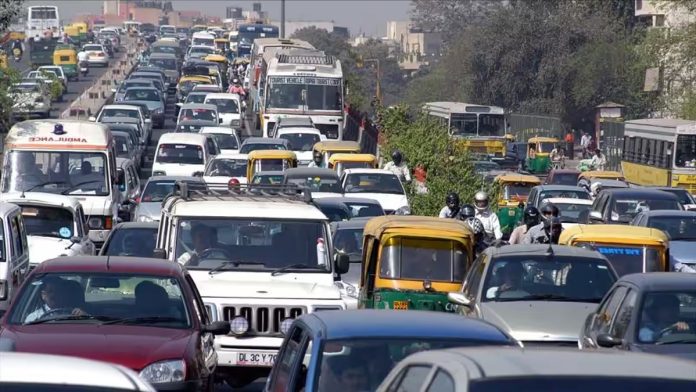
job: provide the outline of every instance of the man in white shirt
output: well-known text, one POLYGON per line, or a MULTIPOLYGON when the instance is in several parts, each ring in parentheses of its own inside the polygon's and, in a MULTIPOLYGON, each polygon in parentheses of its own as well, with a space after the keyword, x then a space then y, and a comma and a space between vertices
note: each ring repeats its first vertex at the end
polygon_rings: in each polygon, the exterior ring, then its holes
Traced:
POLYGON ((588 152, 587 150, 589 146, 591 140, 589 134, 586 132, 584 132, 581 138, 580 145, 581 143, 582 151, 583 159, 589 158, 588 157, 588 152))
POLYGON ((641 326, 639 330, 639 341, 646 343, 654 343, 662 337, 670 334, 683 332, 691 330, 689 324, 683 321, 679 321, 680 315, 680 301, 675 295, 669 294, 653 294, 653 301, 646 307, 645 316, 641 322, 641 326))
POLYGON ((308 165, 308 167, 312 167, 323 168, 324 166, 322 153, 318 151, 314 151, 313 155, 313 159, 308 165))
POLYGON ((595 170, 603 171, 605 168, 606 162, 606 158, 601 152, 598 148, 595 152, 590 164, 594 169, 595 170))
POLYGON ((214 248, 216 233, 214 229, 205 225, 199 225, 194 225, 191 229, 191 237, 193 249, 181 255, 177 260, 181 264, 187 266, 197 266, 200 262, 200 256, 202 252, 208 249, 214 248))
POLYGON ((61 279, 49 277, 45 279, 41 286, 40 292, 43 303, 40 307, 32 312, 25 318, 24 323, 30 323, 39 320, 46 315, 59 309, 66 309, 65 312, 51 317, 58 317, 87 315, 87 313, 81 309, 72 307, 76 304, 69 304, 69 294, 65 288, 66 282, 61 279))
POLYGON ((392 161, 384 165, 384 170, 388 170, 395 174, 400 179, 402 183, 411 183, 411 178, 410 171, 406 164, 403 161, 402 153, 397 150, 392 153, 392 161))

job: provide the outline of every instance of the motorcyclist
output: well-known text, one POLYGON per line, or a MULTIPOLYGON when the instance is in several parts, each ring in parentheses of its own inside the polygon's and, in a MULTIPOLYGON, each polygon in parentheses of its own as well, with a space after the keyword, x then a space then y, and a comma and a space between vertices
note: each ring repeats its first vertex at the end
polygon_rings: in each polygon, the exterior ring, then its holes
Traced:
POLYGON ((439 218, 451 218, 451 219, 455 218, 459 215, 460 209, 460 200, 459 195, 455 192, 450 192, 446 198, 446 206, 442 208, 439 214, 439 218))
POLYGON ((21 40, 19 39, 17 39, 13 41, 12 46, 12 51, 14 55, 15 49, 18 49, 19 51, 18 57, 21 58, 23 54, 24 50, 23 44, 21 40))
POLYGON ((480 191, 475 194, 474 203, 476 210, 476 215, 475 217, 481 221, 485 229, 487 237, 497 240, 501 240, 503 235, 499 220, 497 216, 489 207, 489 197, 487 193, 483 191, 480 191))
POLYGON ((403 158, 402 153, 398 150, 396 150, 391 153, 392 161, 385 164, 384 170, 388 170, 395 174, 399 178, 402 183, 411 183, 411 178, 410 171, 407 165, 403 162, 403 158))
POLYGON ((87 33, 87 42, 91 42, 90 43, 94 42, 95 38, 95 33, 91 30, 93 29, 89 29, 87 33))
POLYGON ((484 251, 488 247, 488 243, 486 241, 486 234, 484 226, 482 222, 478 219, 474 217, 466 218, 465 223, 474 235, 474 241, 475 239, 474 248, 474 257, 478 257, 478 255, 484 251))
POLYGON ((318 151, 314 151, 313 154, 313 160, 308 165, 308 167, 312 167, 323 168, 324 166, 323 159, 323 155, 322 153, 318 151))
POLYGON ((549 156, 553 164, 558 164, 562 165, 565 158, 564 155, 563 150, 556 144, 550 153, 549 156))
MULTIPOLYGON (((549 243, 549 241, 554 239, 554 237, 550 235, 552 229, 555 231, 551 234, 555 234, 557 229, 559 237, 562 230, 562 226, 560 226, 560 219, 558 218, 559 210, 556 206, 550 203, 546 203, 541 210, 542 218, 542 222, 528 229, 526 234, 523 239, 522 243, 526 244, 545 243, 549 243), (556 225, 557 222, 558 228, 556 225)), ((558 243, 558 237, 555 237, 556 242, 551 243, 558 243)))
POLYGON ((246 93, 239 80, 240 79, 234 78, 228 90, 228 93, 236 94, 240 95, 243 99, 246 95, 246 93))
POLYGON ((530 206, 524 209, 523 216, 523 224, 514 229, 510 236, 509 240, 509 244, 518 244, 522 243, 524 237, 530 228, 534 227, 540 223, 540 213, 538 209, 534 206, 530 206))
POLYGON ((466 221, 466 219, 470 218, 474 218, 476 213, 476 210, 474 206, 470 204, 465 204, 461 206, 460 211, 460 219, 466 221))

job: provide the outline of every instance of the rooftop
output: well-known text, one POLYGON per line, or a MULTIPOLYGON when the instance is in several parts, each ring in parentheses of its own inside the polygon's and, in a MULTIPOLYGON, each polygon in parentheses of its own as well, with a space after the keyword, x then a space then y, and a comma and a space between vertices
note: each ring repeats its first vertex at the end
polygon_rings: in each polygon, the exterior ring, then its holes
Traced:
POLYGON ((691 291, 696 290, 696 274, 673 272, 651 272, 649 273, 629 274, 621 277, 619 281, 627 281, 645 290, 650 291, 677 290, 687 290, 691 291))
POLYGON ((183 274, 183 268, 180 264, 165 260, 157 259, 133 257, 109 256, 82 256, 68 257, 64 256, 45 261, 37 266, 34 273, 38 274, 43 273, 89 272, 96 273, 122 273, 145 274, 159 276, 167 276, 174 277, 183 274))

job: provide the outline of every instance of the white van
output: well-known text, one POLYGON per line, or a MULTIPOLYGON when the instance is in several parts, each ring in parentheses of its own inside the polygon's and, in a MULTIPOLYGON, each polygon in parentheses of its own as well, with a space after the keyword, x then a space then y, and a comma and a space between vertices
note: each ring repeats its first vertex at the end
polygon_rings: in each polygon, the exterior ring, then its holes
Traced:
POLYGON ((211 47, 215 49, 215 36, 207 32, 197 32, 192 35, 191 46, 198 45, 211 47))
POLYGON ((89 237, 82 205, 73 197, 48 193, 34 192, 24 192, 26 193, 1 194, 2 201, 19 205, 22 215, 30 249, 29 262, 32 268, 46 260, 64 256, 87 256, 96 254, 94 244, 89 237))
POLYGON ((89 230, 89 237, 99 249, 108 236, 117 218, 117 210, 120 203, 120 193, 117 188, 121 180, 117 171, 115 150, 110 130, 106 124, 75 120, 33 120, 17 123, 11 128, 5 140, 5 150, 0 193, 33 192, 51 193, 75 197, 83 206, 89 230))
POLYGON ((241 129, 242 125, 242 112, 241 114, 242 100, 238 94, 224 93, 211 93, 206 96, 203 104, 211 104, 217 107, 218 116, 220 120, 220 125, 237 129, 241 129))
POLYGON ((11 300, 14 294, 19 288, 28 274, 29 270, 29 247, 24 224, 20 207, 12 203, 0 202, 0 298, 0 316, 6 311, 11 300))
POLYGON ((197 172, 203 172, 207 163, 216 152, 212 151, 208 136, 196 133, 165 133, 160 138, 156 150, 152 170, 153 176, 192 176, 197 172))

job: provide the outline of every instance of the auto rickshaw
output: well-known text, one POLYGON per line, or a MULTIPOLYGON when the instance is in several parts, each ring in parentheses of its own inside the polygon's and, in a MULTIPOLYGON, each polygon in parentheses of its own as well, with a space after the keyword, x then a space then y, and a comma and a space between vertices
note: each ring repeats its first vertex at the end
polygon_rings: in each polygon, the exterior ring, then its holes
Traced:
POLYGON ((524 207, 530 192, 533 187, 541 184, 541 180, 536 176, 513 173, 505 173, 497 176, 494 181, 500 185, 500 194, 498 202, 498 210, 497 215, 500 223, 504 238, 508 237, 522 219, 524 207))
POLYGON ((568 228, 561 233, 559 244, 589 248, 605 255, 620 277, 630 273, 655 272, 669 272, 669 240, 665 233, 657 229, 637 226, 621 225, 593 224, 595 225, 579 225, 568 228))
POLYGON ((66 76, 70 80, 78 80, 79 76, 78 62, 77 55, 77 51, 74 46, 62 44, 57 46, 53 53, 53 65, 61 67, 66 76))
POLYGON ((75 22, 77 23, 72 23, 72 26, 76 27, 78 30, 78 45, 86 44, 87 40, 87 35, 89 28, 88 24, 83 22, 75 22))
POLYGON ((526 167, 529 172, 534 173, 548 173, 551 167, 550 154, 556 145, 561 142, 557 138, 543 137, 533 137, 527 140, 527 150, 526 167))
POLYGON ((586 171, 580 173, 578 177, 578 185, 585 188, 590 192, 590 187, 593 182, 597 180, 612 180, 625 182, 625 178, 620 172, 616 171, 586 171))
POLYGON ((219 65, 221 74, 222 74, 223 80, 226 84, 226 78, 228 67, 228 61, 227 59, 224 55, 212 54, 207 56, 203 59, 206 61, 217 63, 219 65))
POLYGON ((284 150, 256 150, 248 153, 247 164, 247 179, 252 179, 254 174, 257 172, 266 171, 284 171, 285 169, 297 167, 297 158, 295 152, 284 150))
POLYGON ((342 153, 357 154, 361 152, 361 149, 359 143, 352 141, 322 141, 316 143, 313 148, 313 153, 318 152, 322 154, 324 162, 328 164, 331 156, 336 153, 342 153))
POLYGON ((350 153, 334 153, 329 159, 328 164, 328 168, 333 169, 340 176, 345 169, 360 168, 378 168, 378 162, 377 157, 372 154, 350 153))
POLYGON ((451 312, 454 310, 448 302, 447 297, 448 292, 461 290, 463 279, 473 260, 474 235, 461 220, 419 216, 390 215, 371 218, 365 226, 363 237, 363 253, 361 281, 358 308, 367 308, 403 310, 422 310, 451 312))
POLYGON ((227 49, 229 44, 229 40, 225 38, 217 38, 215 39, 214 40, 214 44, 216 49, 218 53, 223 54, 225 53, 227 49))

